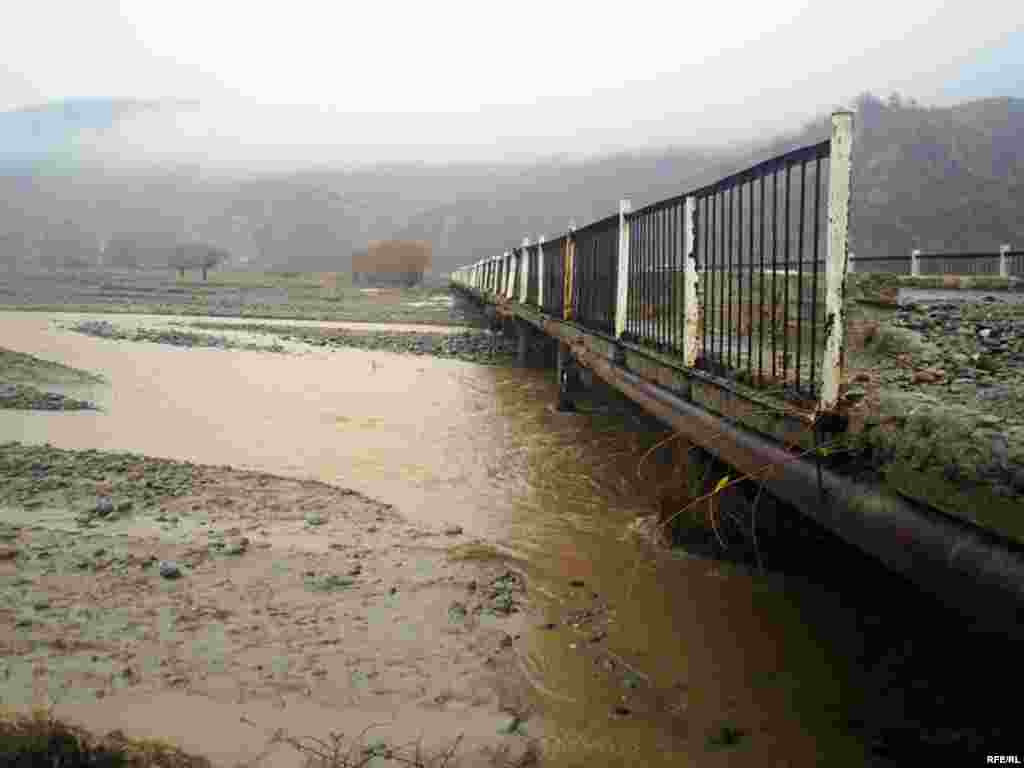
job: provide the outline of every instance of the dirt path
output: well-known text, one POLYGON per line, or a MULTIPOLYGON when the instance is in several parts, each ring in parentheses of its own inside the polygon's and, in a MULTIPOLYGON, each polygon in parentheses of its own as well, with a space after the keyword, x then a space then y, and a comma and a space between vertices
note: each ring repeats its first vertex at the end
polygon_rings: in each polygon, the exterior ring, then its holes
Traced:
POLYGON ((530 696, 517 659, 516 640, 527 614, 524 577, 501 561, 451 558, 452 545, 468 543, 458 529, 434 530, 405 521, 391 506, 334 486, 224 468, 204 467, 132 455, 7 444, 0 446, 0 653, 1 703, 21 709, 41 704, 99 734, 119 729, 131 738, 162 737, 219 765, 301 765, 302 754, 281 739, 343 734, 345 743, 360 741, 385 749, 421 741, 424 754, 438 754, 458 740, 458 765, 515 765, 531 754, 540 726, 530 721, 530 696))

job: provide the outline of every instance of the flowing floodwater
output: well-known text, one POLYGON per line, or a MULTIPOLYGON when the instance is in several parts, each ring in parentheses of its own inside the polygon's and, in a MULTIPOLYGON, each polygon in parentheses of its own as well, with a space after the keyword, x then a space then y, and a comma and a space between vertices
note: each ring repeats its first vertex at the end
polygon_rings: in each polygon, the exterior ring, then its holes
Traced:
POLYGON ((580 646, 589 642, 564 629, 531 631, 519 649, 525 669, 537 686, 537 706, 548 723, 546 749, 549 765, 839 765, 864 765, 864 747, 845 724, 857 698, 855 674, 842 638, 855 634, 852 615, 827 590, 752 574, 742 567, 691 557, 654 556, 627 528, 639 516, 652 512, 635 464, 657 437, 634 428, 628 416, 614 411, 573 416, 554 413, 555 383, 550 372, 493 368, 456 361, 355 350, 312 351, 301 355, 170 346, 96 339, 63 329, 78 317, 0 312, 0 345, 103 375, 110 383, 89 393, 101 412, 49 413, 0 412, 0 439, 52 444, 62 448, 123 450, 214 465, 226 464, 293 477, 313 478, 358 490, 392 504, 408 518, 461 525, 471 535, 493 540, 526 562, 535 598, 549 612, 576 606, 569 581, 583 581, 588 602, 596 598, 613 609, 607 644, 628 667, 671 698, 641 716, 611 716, 617 706, 628 706, 633 689, 619 677, 601 672, 580 646), (707 738, 726 724, 746 734, 739 748, 709 749, 707 738))

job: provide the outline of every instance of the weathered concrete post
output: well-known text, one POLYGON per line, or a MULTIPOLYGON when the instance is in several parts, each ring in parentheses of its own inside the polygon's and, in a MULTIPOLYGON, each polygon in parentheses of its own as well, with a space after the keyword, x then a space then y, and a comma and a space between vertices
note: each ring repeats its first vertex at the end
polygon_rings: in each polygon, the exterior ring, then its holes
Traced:
POLYGON ((615 338, 621 338, 625 329, 629 296, 630 237, 631 221, 629 215, 632 210, 631 200, 622 198, 619 205, 619 233, 620 231, 618 258, 617 291, 615 314, 615 338))
POLYGON ((538 273, 537 278, 538 282, 537 307, 543 309, 544 305, 544 248, 545 238, 541 234, 538 238, 537 251, 538 249, 537 268, 538 273))
POLYGON ((573 305, 574 285, 575 229, 575 221, 571 221, 569 225, 569 231, 567 235, 564 263, 563 300, 563 320, 569 320, 574 319, 574 309, 573 305))
POLYGON ((828 235, 825 272, 825 344, 819 405, 823 411, 831 411, 837 406, 845 356, 846 294, 845 290, 848 264, 848 236, 852 167, 853 112, 839 111, 832 115, 832 123, 828 212, 828 235))
POLYGON ((999 276, 1003 278, 1009 278, 1009 269, 1008 254, 1010 250, 1010 244, 1004 244, 1000 246, 999 259, 999 276))
POLYGON ((911 276, 916 277, 920 276, 920 261, 921 249, 914 249, 911 253, 911 276))
POLYGON ((519 278, 519 295, 517 298, 520 303, 525 303, 527 296, 527 283, 529 271, 529 244, 530 242, 528 237, 524 237, 520 253, 520 261, 519 265, 520 269, 519 278))
POLYGON ((695 246, 696 241, 695 224, 696 200, 689 196, 685 198, 684 211, 683 246, 684 259, 683 290, 684 316, 683 339, 684 365, 691 367, 696 365, 701 334, 702 307, 699 300, 699 274, 697 268, 695 246))
POLYGON ((516 257, 514 249, 506 252, 505 283, 503 287, 503 296, 508 299, 512 298, 513 278, 513 271, 516 257))

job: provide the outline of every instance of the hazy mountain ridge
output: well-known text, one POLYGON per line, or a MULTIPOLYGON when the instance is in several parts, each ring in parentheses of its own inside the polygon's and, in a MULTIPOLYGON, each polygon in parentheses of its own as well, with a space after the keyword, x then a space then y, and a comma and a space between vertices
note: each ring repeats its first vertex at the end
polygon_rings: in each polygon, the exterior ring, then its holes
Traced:
MULTIPOLYGON (((866 94, 858 99, 855 129, 851 251, 863 255, 908 254, 913 247, 930 251, 995 250, 1001 243, 1024 244, 1024 99, 1001 98, 971 102, 949 108, 926 108, 892 99, 885 102, 866 94)), ((519 244, 523 236, 562 234, 573 217, 579 225, 616 212, 619 198, 631 197, 634 207, 685 192, 774 155, 829 137, 830 122, 826 116, 793 136, 776 139, 757 148, 729 153, 694 155, 683 150, 667 152, 660 157, 629 155, 606 158, 579 167, 563 169, 549 188, 541 177, 528 197, 505 201, 498 211, 485 204, 440 207, 417 218, 400 236, 441 242, 442 222, 456 216, 457 236, 448 235, 449 247, 440 261, 450 268, 519 244), (447 261, 448 252, 458 253, 464 258, 447 261)))
MULTIPOLYGON (((351 251, 374 239, 397 237, 428 240, 434 245, 434 269, 441 272, 520 243, 524 236, 562 234, 573 219, 579 226, 617 211, 619 198, 630 197, 636 207, 694 188, 777 153, 829 136, 827 116, 796 134, 735 149, 680 148, 626 153, 580 161, 560 159, 528 164, 381 165, 348 170, 312 169, 283 174, 228 175, 197 167, 134 171, 73 167, 74 130, 104 130, 123 115, 158 107, 146 102, 103 102, 96 100, 0 114, 0 134, 7 148, 0 155, 0 262, 36 262, 53 265, 72 260, 96 263, 107 242, 138 242, 142 260, 156 261, 176 242, 201 240, 224 248, 253 265, 348 270, 351 251), (20 153, 13 135, 33 137, 20 153)), ((1007 98, 974 101, 948 108, 928 108, 864 95, 857 101, 852 247, 860 255, 904 254, 915 246, 930 250, 993 249, 1003 242, 1024 243, 1024 100, 1007 98)))

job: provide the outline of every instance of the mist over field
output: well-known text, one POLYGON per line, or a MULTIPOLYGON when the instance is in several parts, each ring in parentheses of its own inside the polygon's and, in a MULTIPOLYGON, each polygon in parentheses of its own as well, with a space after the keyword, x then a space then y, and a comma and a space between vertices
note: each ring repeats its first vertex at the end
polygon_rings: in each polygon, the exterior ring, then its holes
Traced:
POLYGON ((226 252, 232 265, 347 271, 352 253, 374 239, 401 238, 429 241, 438 273, 541 234, 550 236, 613 211, 624 196, 638 205, 697 186, 781 150, 825 138, 832 109, 856 108, 853 250, 862 255, 904 254, 910 249, 986 249, 1023 238, 1020 173, 1023 142, 1020 23, 997 2, 956 9, 915 2, 895 8, 872 2, 853 13, 795 2, 737 14, 725 8, 684 13, 676 6, 659 4, 636 17, 587 13, 587 8, 529 3, 488 16, 461 2, 432 9, 317 11, 300 2, 289 12, 185 3, 173 12, 103 2, 72 9, 45 2, 13 11, 23 34, 8 39, 8 65, 0 74, 0 190, 0 263, 49 268, 78 264, 166 265, 175 246, 201 243, 226 252), (31 41, 36 33, 79 62, 74 68, 59 67, 31 41), (65 22, 59 31, 48 23, 55 13, 65 22))

